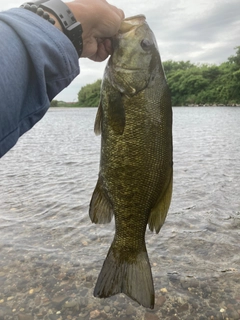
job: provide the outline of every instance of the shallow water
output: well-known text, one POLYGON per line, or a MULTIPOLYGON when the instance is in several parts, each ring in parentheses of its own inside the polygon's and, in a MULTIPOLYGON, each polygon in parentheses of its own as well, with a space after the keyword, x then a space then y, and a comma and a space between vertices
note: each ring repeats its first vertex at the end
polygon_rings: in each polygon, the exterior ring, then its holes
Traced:
POLYGON ((104 226, 91 224, 88 215, 89 202, 97 179, 99 160, 100 138, 94 136, 93 127, 96 109, 50 109, 46 116, 29 132, 20 139, 17 145, 0 160, 0 236, 0 320, 15 319, 19 320, 52 319, 142 319, 146 320, 165 319, 240 319, 240 129, 240 108, 228 107, 190 108, 174 107, 174 186, 172 203, 165 223, 158 236, 147 231, 146 240, 153 273, 156 297, 156 305, 153 311, 141 307, 124 295, 118 295, 105 300, 94 298, 92 294, 97 277, 113 237, 114 231, 114 223, 104 226))

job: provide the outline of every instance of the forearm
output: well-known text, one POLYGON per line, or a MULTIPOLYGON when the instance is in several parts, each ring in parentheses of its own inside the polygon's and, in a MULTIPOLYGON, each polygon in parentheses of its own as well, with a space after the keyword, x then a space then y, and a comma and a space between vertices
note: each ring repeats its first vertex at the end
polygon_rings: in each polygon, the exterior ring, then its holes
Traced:
POLYGON ((1 40, 0 53, 1 61, 0 84, 0 157, 10 149, 21 135, 32 127, 36 122, 40 120, 47 110, 52 99, 76 77, 79 72, 78 59, 77 53, 68 38, 48 22, 28 11, 23 9, 14 9, 6 12, 0 13, 0 34, 1 40))
MULTIPOLYGON (((1 41, 0 52, 1 65, 0 80, 0 157, 4 155, 17 141, 20 136, 31 128, 46 112, 52 99, 72 81, 79 74, 78 57, 87 57, 96 61, 104 61, 112 51, 110 39, 117 33, 124 15, 123 11, 109 4, 104 0, 76 0, 66 3, 74 15, 75 19, 71 16, 70 27, 72 20, 75 27, 69 31, 62 19, 66 17, 58 14, 53 2, 43 5, 43 2, 34 2, 35 8, 32 3, 24 4, 24 8, 15 9, 0 13, 0 37, 1 41), (56 21, 54 26, 48 21, 34 13, 39 9, 39 3, 40 7, 50 11, 50 16, 56 21), (59 25, 58 17, 63 26, 59 25)), ((66 8, 60 1, 61 10, 66 8)), ((45 18, 49 18, 46 11, 45 18)))

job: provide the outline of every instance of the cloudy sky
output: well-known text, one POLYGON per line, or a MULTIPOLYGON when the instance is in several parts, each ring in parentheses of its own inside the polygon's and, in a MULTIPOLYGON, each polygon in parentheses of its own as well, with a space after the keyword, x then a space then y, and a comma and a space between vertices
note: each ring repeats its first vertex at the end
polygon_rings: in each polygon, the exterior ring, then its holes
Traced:
MULTIPOLYGON (((228 57, 235 54, 234 48, 240 45, 240 0, 146 0, 109 0, 110 3, 124 10, 126 17, 138 14, 145 14, 148 23, 155 34, 160 50, 162 61, 171 60, 179 61, 181 60, 185 61, 189 60, 194 63, 198 63, 219 64, 227 60, 228 57)), ((57 100, 72 101, 77 101, 77 94, 81 87, 102 77, 103 72, 106 62, 99 63, 93 62, 87 59, 80 59, 81 74, 73 81, 69 87, 62 91, 56 98, 57 100)), ((0 0, 0 10, 5 10, 12 7, 17 7, 27 0, 0 0)))

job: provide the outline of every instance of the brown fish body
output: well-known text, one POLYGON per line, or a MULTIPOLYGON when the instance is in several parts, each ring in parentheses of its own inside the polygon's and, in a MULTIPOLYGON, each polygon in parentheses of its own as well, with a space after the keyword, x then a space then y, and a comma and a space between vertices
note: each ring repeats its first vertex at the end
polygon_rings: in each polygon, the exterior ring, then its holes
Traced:
POLYGON ((145 307, 154 308, 154 291, 151 270, 145 246, 145 234, 147 223, 151 230, 158 232, 163 224, 171 201, 172 181, 172 118, 170 97, 154 36, 142 16, 127 19, 122 27, 123 33, 118 36, 114 53, 107 65, 101 89, 101 102, 96 120, 95 131, 102 133, 100 170, 98 182, 93 195, 90 207, 90 217, 94 223, 109 223, 114 213, 116 230, 114 239, 98 279, 94 295, 101 297, 107 297, 122 291, 145 307))

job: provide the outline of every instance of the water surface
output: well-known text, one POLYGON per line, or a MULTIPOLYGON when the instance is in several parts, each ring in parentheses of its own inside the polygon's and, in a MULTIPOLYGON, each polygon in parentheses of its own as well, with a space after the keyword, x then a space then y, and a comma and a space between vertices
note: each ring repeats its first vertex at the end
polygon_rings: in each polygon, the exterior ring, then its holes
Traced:
POLYGON ((92 294, 97 277, 113 237, 114 231, 114 222, 108 225, 92 225, 88 216, 88 206, 97 178, 99 162, 100 138, 94 135, 93 128, 96 109, 50 109, 46 116, 29 132, 20 139, 17 145, 0 160, 0 236, 0 319, 28 320, 35 319, 169 319, 240 319, 240 142, 240 108, 228 107, 194 108, 174 107, 174 186, 172 203, 165 223, 158 236, 147 231, 146 240, 153 273, 156 296, 156 308, 152 311, 145 309, 123 295, 118 295, 105 300, 94 298, 92 294))

